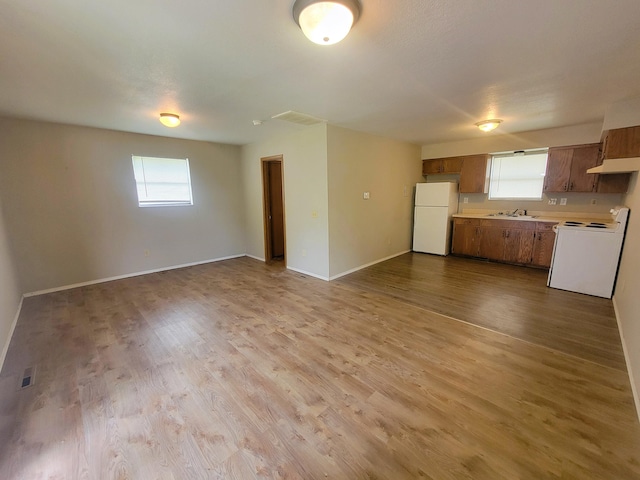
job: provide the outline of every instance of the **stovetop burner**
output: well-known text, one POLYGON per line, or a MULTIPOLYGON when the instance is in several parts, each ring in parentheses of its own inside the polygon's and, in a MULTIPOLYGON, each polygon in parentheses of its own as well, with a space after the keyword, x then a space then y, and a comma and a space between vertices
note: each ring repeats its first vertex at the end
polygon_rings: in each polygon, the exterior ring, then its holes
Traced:
POLYGON ((564 224, 570 226, 575 226, 584 224, 582 222, 570 221, 565 221, 564 224))
POLYGON ((601 228, 603 229, 607 228, 605 224, 599 223, 589 223, 591 224, 587 224, 586 227, 593 228, 601 228))

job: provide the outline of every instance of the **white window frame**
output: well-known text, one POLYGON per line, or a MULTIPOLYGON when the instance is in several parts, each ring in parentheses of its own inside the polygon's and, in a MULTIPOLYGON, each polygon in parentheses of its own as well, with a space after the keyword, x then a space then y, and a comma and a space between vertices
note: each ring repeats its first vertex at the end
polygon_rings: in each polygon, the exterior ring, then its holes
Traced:
MULTIPOLYGON (((489 184, 489 189, 488 200, 510 200, 541 201, 543 197, 544 182, 546 167, 546 162, 548 162, 548 148, 538 149, 514 152, 504 152, 492 154, 489 184), (547 155, 544 168, 539 177, 531 177, 528 179, 532 182, 535 180, 540 186, 539 195, 533 196, 526 196, 508 195, 502 196, 497 194, 501 180, 500 177, 500 171, 496 170, 502 166, 502 159, 518 159, 525 158, 532 155, 539 155, 542 154, 547 155), (495 161, 496 159, 501 161, 495 161)), ((502 182, 509 182, 509 179, 507 179, 502 182)))
POLYGON ((134 177, 136 184, 136 192, 138 199, 138 206, 143 208, 150 207, 183 206, 189 206, 193 205, 189 159, 185 158, 152 157, 139 155, 132 155, 132 161, 134 177), (153 175, 153 170, 150 168, 145 169, 145 160, 148 164, 157 161, 175 161, 177 171, 181 168, 178 162, 183 162, 184 168, 175 182, 165 182, 166 178, 162 179, 156 178, 154 183, 149 177, 153 175), (154 186, 162 185, 163 183, 181 186, 182 194, 176 195, 171 198, 171 194, 166 189, 163 193, 162 188, 154 189, 154 186), (140 194, 144 191, 143 195, 140 194))

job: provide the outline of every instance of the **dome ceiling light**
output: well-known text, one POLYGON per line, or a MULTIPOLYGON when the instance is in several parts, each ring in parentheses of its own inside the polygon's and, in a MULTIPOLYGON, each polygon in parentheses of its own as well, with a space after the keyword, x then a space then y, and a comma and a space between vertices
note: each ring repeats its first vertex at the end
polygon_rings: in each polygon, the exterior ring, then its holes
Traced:
POLYGON ((479 122, 475 124, 478 128, 484 132, 488 132, 493 130, 497 128, 502 122, 502 120, 498 119, 489 119, 491 120, 486 120, 479 122))
POLYGON ((349 32, 352 26, 359 18, 361 9, 358 0, 296 0, 293 6, 293 17, 307 38, 313 42, 322 45, 332 45, 342 40, 349 32))
POLYGON ((171 128, 176 127, 181 124, 179 116, 177 114, 169 113, 160 113, 159 121, 165 126, 171 128))

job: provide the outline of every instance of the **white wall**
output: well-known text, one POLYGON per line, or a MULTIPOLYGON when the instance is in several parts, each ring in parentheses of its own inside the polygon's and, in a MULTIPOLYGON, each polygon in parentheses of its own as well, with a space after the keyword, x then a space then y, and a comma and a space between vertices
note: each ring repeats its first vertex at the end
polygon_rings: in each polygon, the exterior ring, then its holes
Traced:
POLYGON ((526 132, 515 134, 501 134, 494 132, 478 138, 467 140, 426 145, 422 147, 422 159, 485 153, 490 153, 548 147, 594 143, 598 143, 601 139, 602 123, 589 124, 526 132))
POLYGON ((21 295, 14 263, 10 252, 9 241, 4 219, 2 212, 2 204, 0 199, 0 349, 2 349, 0 356, 0 369, 2 367, 9 343, 12 326, 19 306, 21 295))
POLYGON ((0 118, 0 190, 3 199, 6 225, 14 250, 14 260, 23 292, 30 292, 139 272, 236 255, 244 253, 244 215, 240 169, 240 147, 46 123, 0 118), (189 207, 138 208, 131 161, 131 154, 139 155, 190 158, 194 205, 189 207))
POLYGON ((242 146, 242 172, 246 210, 247 254, 264 260, 263 197, 261 171, 261 158, 277 155, 283 155, 286 239, 286 259, 287 267, 325 279, 329 277, 328 199, 327 188, 327 125, 322 124, 302 129, 288 135, 277 136, 269 140, 242 146))
POLYGON ((413 206, 413 192, 415 183, 422 181, 421 171, 420 150, 419 146, 328 125, 328 164, 330 276, 334 277, 354 269, 411 249, 413 206), (370 193, 370 200, 364 200, 362 194, 366 191, 370 193))
POLYGON ((635 397, 637 410, 640 417, 640 354, 640 185, 638 185, 638 173, 634 173, 629 191, 624 204, 630 208, 630 215, 614 298, 614 303, 627 359, 627 364, 635 397))

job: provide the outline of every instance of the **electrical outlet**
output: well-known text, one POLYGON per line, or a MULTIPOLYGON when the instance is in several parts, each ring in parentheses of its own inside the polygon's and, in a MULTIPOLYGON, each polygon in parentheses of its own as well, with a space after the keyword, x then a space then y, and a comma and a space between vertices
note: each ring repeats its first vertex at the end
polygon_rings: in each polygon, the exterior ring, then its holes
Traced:
POLYGON ((367 200, 370 199, 370 192, 364 192, 363 195, 363 199, 367 200))
POLYGON ((318 216, 318 212, 314 210, 311 214, 312 218, 317 218, 318 216))
POLYGON ((468 204, 468 197, 463 197, 463 202, 464 204, 468 204))
POLYGON ((560 201, 560 205, 567 205, 567 198, 561 198, 560 201))
POLYGON ((403 195, 404 197, 408 197, 409 195, 409 187, 408 185, 404 185, 403 188, 403 195))
POLYGON ((145 249, 144 252, 144 256, 147 257, 150 255, 150 251, 147 249, 145 249))
POLYGON ((551 205, 556 205, 557 203, 557 199, 555 198, 551 198, 548 200, 548 204, 551 205))

